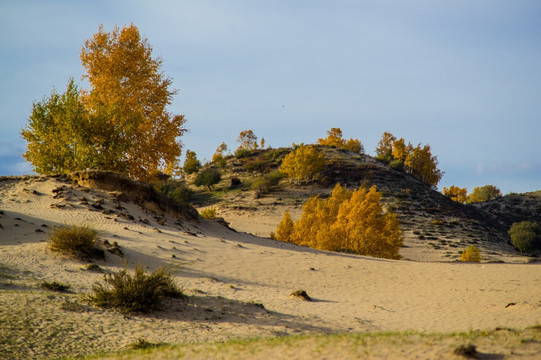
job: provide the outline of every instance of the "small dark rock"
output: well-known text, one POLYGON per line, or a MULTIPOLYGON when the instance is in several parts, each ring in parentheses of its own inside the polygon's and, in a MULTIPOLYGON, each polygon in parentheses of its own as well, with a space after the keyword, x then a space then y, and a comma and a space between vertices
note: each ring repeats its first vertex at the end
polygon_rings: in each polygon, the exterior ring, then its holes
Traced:
POLYGON ((455 356, 456 355, 461 356, 468 358, 477 359, 478 357, 478 353, 476 349, 476 346, 471 344, 467 344, 469 345, 461 345, 457 347, 454 351, 455 356))
POLYGON ((312 301, 312 300, 304 290, 300 289, 299 289, 290 294, 290 297, 296 298, 300 300, 307 301, 312 301))

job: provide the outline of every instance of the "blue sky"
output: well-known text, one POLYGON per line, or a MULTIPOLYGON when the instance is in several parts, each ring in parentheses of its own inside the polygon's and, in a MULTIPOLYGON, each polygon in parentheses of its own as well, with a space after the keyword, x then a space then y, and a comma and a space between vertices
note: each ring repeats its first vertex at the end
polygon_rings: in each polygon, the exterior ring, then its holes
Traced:
POLYGON ((186 149, 194 150, 200 159, 210 159, 217 146, 224 140, 232 151, 237 147, 236 139, 240 131, 250 128, 271 147, 288 146, 292 143, 313 143, 332 127, 341 127, 345 137, 358 138, 372 156, 382 132, 388 131, 413 143, 429 143, 445 174, 438 187, 454 185, 469 188, 490 184, 498 186, 505 193, 541 190, 541 158, 538 154, 541 126, 541 1, 460 0, 448 1, 249 0, 133 1, 43 1, 10 0, 0 2, 0 175, 29 173, 32 168, 20 157, 26 146, 19 133, 26 123, 33 103, 50 94, 53 87, 63 93, 70 77, 74 77, 84 87, 79 54, 82 44, 103 24, 107 30, 133 22, 154 48, 154 55, 164 59, 163 72, 173 79, 173 86, 179 90, 170 109, 173 114, 185 114, 189 131, 182 139, 186 149))

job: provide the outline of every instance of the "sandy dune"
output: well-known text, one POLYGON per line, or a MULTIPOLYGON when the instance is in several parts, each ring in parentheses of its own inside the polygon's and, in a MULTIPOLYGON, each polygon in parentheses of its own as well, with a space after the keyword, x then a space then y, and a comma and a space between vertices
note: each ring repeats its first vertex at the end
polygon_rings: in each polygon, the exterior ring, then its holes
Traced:
POLYGON ((28 358, 42 358, 91 352, 117 350, 141 338, 156 342, 177 343, 245 337, 285 335, 289 334, 411 330, 431 332, 452 332, 501 327, 522 328, 541 325, 541 266, 534 264, 505 264, 427 263, 408 261, 395 261, 313 250, 229 230, 217 223, 203 220, 199 223, 181 222, 174 217, 154 214, 131 202, 118 202, 118 194, 74 185, 60 178, 30 177, 25 180, 3 178, 0 185, 0 322, 6 331, 0 334, 0 341, 6 344, 0 352, 0 358, 16 351, 28 358), (179 265, 175 273, 179 283, 190 297, 186 301, 169 300, 163 310, 151 316, 126 316, 91 307, 80 299, 102 275, 83 269, 86 263, 53 253, 47 247, 47 233, 51 227, 63 224, 87 224, 98 230, 102 238, 119 243, 126 257, 107 254, 107 260, 95 262, 105 270, 118 270, 126 260, 131 267, 140 262, 151 270, 166 264, 179 265), (57 281, 71 285, 72 293, 60 294, 40 289, 37 284, 42 281, 57 281), (299 289, 305 290, 314 302, 301 301, 290 297, 290 293, 299 289), (28 328, 22 330, 16 321, 24 322, 28 328), (24 336, 17 341, 9 332, 24 336))

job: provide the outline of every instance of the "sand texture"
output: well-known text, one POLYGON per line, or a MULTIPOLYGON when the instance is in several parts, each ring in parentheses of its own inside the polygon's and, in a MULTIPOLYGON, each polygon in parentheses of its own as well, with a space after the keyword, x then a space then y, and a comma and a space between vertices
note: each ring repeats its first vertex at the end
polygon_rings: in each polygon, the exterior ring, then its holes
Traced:
MULTIPOLYGON (((164 213, 160 214, 112 191, 87 188, 60 177, 2 178, 0 188, 0 358, 41 359, 120 350, 142 338, 155 343, 189 343, 243 338, 283 336, 287 335, 410 331, 432 333, 446 333, 503 328, 524 329, 541 325, 541 266, 536 264, 419 262, 386 260, 347 254, 320 251, 233 231, 212 220, 190 221, 164 213), (105 271, 117 271, 126 263, 132 269, 138 262, 151 270, 168 263, 176 266, 175 276, 188 298, 167 300, 162 309, 148 315, 127 315, 94 307, 80 297, 90 292, 93 284, 103 278, 103 274, 86 270, 87 262, 54 253, 48 247, 47 238, 51 228, 65 224, 86 224, 98 230, 102 239, 118 243, 124 253, 124 257, 107 253, 106 260, 94 261, 105 271), (70 284, 70 292, 60 293, 43 289, 38 285, 44 281, 70 284), (313 301, 305 301, 289 296, 294 290, 305 290, 313 301)), ((430 351, 429 345, 424 352, 403 358, 441 358, 441 353, 430 351)), ((524 358, 541 351, 540 342, 530 342, 524 358)), ((484 344, 487 352, 499 344, 484 344)))

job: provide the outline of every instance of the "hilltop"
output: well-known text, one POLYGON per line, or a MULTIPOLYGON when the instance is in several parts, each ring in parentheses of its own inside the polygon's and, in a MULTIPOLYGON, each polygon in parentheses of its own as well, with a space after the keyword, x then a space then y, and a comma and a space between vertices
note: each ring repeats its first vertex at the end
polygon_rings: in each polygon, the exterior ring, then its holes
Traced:
MULTIPOLYGON (((268 237, 271 231, 275 230, 285 211, 290 211, 294 219, 300 216, 302 205, 312 196, 328 197, 336 183, 352 188, 375 185, 378 191, 382 192, 385 205, 399 216, 405 236, 405 247, 400 251, 404 259, 420 261, 453 261, 458 259, 462 250, 472 244, 480 248, 484 261, 525 261, 511 244, 507 232, 513 222, 527 220, 541 221, 541 196, 511 194, 490 202, 468 205, 457 203, 418 179, 403 171, 397 170, 371 156, 333 147, 316 146, 325 156, 326 162, 316 181, 301 186, 293 185, 285 179, 269 193, 260 196, 250 189, 250 183, 262 173, 277 170, 282 160, 293 149, 289 148, 254 150, 240 158, 233 156, 227 157, 227 164, 222 170, 222 180, 212 192, 192 187, 196 193, 193 199, 194 205, 200 209, 212 207, 236 230, 251 233, 258 236, 268 237), (230 186, 233 178, 240 179, 244 185, 230 186)), ((193 182, 193 175, 186 183, 193 182)))

